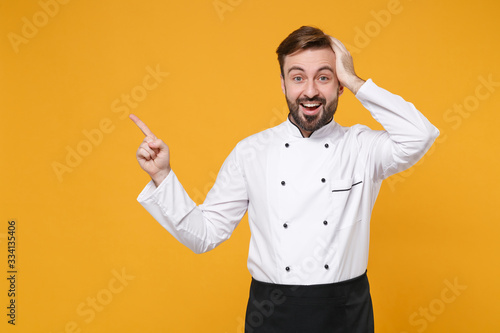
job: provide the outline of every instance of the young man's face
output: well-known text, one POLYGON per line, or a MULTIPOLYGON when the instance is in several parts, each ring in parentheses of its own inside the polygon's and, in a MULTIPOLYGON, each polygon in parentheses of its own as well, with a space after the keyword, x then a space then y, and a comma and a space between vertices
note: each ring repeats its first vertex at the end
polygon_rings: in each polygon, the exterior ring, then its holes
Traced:
POLYGON ((320 128, 326 124, 332 119, 337 107, 338 97, 343 92, 343 88, 338 81, 335 70, 335 55, 332 49, 328 47, 326 48, 301 50, 285 57, 283 68, 283 75, 281 79, 283 92, 285 93, 291 116, 291 121, 300 128, 304 136, 308 136, 314 131, 320 128))

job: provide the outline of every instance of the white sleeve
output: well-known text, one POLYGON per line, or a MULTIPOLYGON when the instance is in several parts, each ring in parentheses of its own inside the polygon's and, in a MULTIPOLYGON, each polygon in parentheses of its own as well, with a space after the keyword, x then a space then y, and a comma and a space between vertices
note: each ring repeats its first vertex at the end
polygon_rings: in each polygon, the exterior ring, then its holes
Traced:
POLYGON ((141 204, 161 225, 179 241, 196 253, 207 252, 229 238, 248 208, 248 200, 245 180, 237 163, 235 150, 233 150, 224 163, 217 177, 215 184, 208 194, 205 202, 198 207, 184 189, 172 170, 162 183, 156 188, 152 181, 146 186, 137 199, 141 204))
POLYGON ((439 130, 428 121, 425 116, 416 109, 414 105, 378 86, 369 78, 358 91, 356 96, 365 108, 369 110, 373 117, 384 127, 385 131, 367 131, 360 133, 360 139, 367 148, 367 165, 373 180, 382 180, 415 164, 429 149, 439 134, 439 130))

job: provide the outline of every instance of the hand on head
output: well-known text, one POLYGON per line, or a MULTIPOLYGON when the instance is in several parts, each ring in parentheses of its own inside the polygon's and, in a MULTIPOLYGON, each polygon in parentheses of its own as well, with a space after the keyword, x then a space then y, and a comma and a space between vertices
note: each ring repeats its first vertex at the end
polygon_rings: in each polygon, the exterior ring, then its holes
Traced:
POLYGON ((356 74, 354 68, 353 60, 351 54, 343 44, 337 39, 331 36, 330 35, 332 49, 335 54, 336 58, 336 74, 339 81, 341 85, 347 88, 356 94, 361 86, 365 81, 359 78, 356 74))

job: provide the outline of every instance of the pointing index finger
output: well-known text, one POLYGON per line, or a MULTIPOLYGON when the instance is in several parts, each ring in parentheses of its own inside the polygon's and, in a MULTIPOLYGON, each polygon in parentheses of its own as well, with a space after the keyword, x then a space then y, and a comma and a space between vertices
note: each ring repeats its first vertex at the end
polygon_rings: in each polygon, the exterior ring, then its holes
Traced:
POLYGON ((156 137, 153 133, 147 126, 146 124, 139 119, 136 115, 132 114, 129 115, 129 116, 132 121, 136 124, 143 133, 145 136, 150 137, 156 138, 156 137))

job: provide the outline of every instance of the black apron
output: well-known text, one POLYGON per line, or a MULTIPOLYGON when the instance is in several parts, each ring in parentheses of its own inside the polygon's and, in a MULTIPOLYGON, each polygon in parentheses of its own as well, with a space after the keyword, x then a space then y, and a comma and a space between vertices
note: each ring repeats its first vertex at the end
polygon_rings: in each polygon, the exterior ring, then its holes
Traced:
POLYGON ((336 283, 315 285, 282 285, 262 282, 252 279, 249 299, 247 307, 245 325, 245 333, 374 333, 373 310, 366 271, 363 275, 349 280, 336 283))

